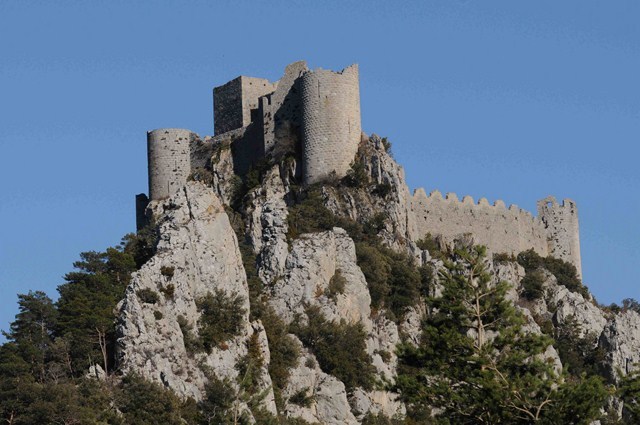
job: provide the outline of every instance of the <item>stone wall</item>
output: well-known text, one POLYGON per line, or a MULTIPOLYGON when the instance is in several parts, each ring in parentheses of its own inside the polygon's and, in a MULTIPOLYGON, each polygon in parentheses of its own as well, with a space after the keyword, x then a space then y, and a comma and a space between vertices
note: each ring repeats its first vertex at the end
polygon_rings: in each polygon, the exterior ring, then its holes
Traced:
POLYGON ((554 197, 551 196, 537 202, 538 214, 546 228, 547 233, 549 254, 555 257, 571 263, 575 265, 579 276, 581 276, 581 261, 579 235, 579 226, 577 208, 575 202, 569 199, 565 199, 562 204, 559 204, 554 197))
POLYGON ((241 76, 221 86, 214 88, 214 134, 218 135, 229 131, 248 126, 256 118, 252 116, 252 110, 257 110, 259 105, 259 98, 264 95, 273 92, 276 88, 276 83, 272 83, 265 79, 241 76))
POLYGON ((157 129, 147 133, 148 170, 149 184, 149 200, 155 200, 167 198, 174 193, 185 184, 190 173, 190 158, 191 142, 197 137, 190 130, 182 129, 157 129))
POLYGON ((239 128, 243 127, 244 118, 242 108, 242 90, 241 77, 237 77, 223 85, 213 88, 213 95, 214 125, 214 134, 217 135, 239 128))
POLYGON ((242 102, 243 126, 247 126, 252 122, 256 121, 257 115, 252 116, 252 111, 257 112, 259 105, 259 98, 267 94, 273 93, 279 83, 272 83, 265 79, 241 76, 242 94, 242 102))
POLYGON ((361 137, 361 126, 358 65, 353 65, 339 72, 321 69, 305 73, 302 77, 301 84, 302 106, 302 154, 304 182, 309 185, 327 177, 334 171, 338 177, 345 176, 355 156, 361 137))
POLYGON ((493 253, 503 253, 515 254, 532 248, 542 256, 549 256, 546 230, 543 222, 529 213, 513 205, 507 209, 503 201, 496 201, 492 206, 484 197, 476 204, 470 196, 465 196, 461 202, 454 193, 449 193, 444 199, 440 192, 436 191, 427 196, 423 189, 419 189, 414 192, 411 204, 418 231, 418 239, 422 238, 429 233, 434 236, 442 235, 448 238, 453 238, 468 233, 473 234, 475 243, 484 245, 493 253))
POLYGON ((309 70, 305 61, 299 61, 288 65, 285 70, 284 75, 278 82, 274 92, 260 98, 259 108, 261 113, 264 145, 265 152, 271 152, 278 147, 282 150, 293 150, 300 140, 301 110, 300 89, 299 85, 300 77, 309 70))

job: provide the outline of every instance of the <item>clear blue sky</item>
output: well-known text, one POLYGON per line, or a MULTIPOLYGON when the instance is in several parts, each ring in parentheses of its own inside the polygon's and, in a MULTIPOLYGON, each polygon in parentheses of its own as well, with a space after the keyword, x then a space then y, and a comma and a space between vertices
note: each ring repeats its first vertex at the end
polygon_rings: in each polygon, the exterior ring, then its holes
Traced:
POLYGON ((55 289, 82 251, 103 249, 118 242, 121 236, 134 230, 134 194, 147 191, 145 131, 160 127, 184 127, 204 135, 213 133, 211 88, 241 74, 277 80, 287 63, 305 58, 311 66, 338 69, 355 62, 360 64, 363 129, 390 137, 396 157, 404 166, 410 186, 502 200, 535 211, 535 201, 549 194, 573 198, 579 206, 584 279, 600 302, 609 303, 627 297, 640 298, 640 173, 638 169, 640 124, 640 1, 613 1, 399 1, 174 1, 0 1, 0 217, 0 328, 6 329, 16 310, 16 294, 41 289, 55 297, 55 289))

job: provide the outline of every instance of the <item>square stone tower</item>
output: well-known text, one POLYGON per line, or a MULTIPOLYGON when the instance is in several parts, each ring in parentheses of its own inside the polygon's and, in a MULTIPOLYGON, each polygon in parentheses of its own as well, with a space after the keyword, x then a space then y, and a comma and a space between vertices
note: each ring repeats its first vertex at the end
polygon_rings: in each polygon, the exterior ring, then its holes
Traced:
POLYGON ((277 83, 272 83, 265 79, 242 76, 240 76, 219 87, 215 87, 213 91, 214 107, 214 130, 215 136, 226 132, 248 126, 252 121, 251 110, 258 110, 259 102, 259 98, 267 94, 274 92, 277 83))

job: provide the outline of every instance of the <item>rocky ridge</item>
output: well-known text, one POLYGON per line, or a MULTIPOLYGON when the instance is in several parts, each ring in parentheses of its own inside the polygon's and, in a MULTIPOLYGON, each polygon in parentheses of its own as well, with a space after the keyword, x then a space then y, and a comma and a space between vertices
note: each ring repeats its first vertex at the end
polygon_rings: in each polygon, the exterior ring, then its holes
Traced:
MULTIPOLYGON (((169 199, 151 202, 148 210, 156 220, 160 239, 155 256, 136 273, 119 308, 119 344, 120 362, 124 371, 135 371, 170 388, 183 397, 201 398, 209 374, 237 383, 238 364, 247 353, 248 340, 256 334, 263 360, 259 382, 265 394, 260 405, 269 412, 276 413, 276 402, 269 370, 270 348, 264 327, 260 321, 250 321, 249 289, 238 240, 227 212, 232 205, 237 180, 233 174, 231 149, 217 149, 207 166, 213 176, 209 185, 192 181, 169 199), (197 299, 216 290, 242 298, 244 311, 240 332, 222 346, 214 347, 210 353, 189 353, 185 347, 185 328, 197 334, 199 315, 197 299), (155 302, 144 302, 140 295, 144 289, 159 294, 155 302)), ((296 186, 296 160, 272 165, 263 172, 260 185, 249 190, 243 200, 244 232, 240 235, 257 256, 256 268, 269 305, 286 324, 307 320, 305 310, 309 306, 317 307, 328 321, 361 324, 367 335, 366 350, 381 382, 392 383, 397 374, 396 346, 402 339, 416 343, 420 337, 420 322, 426 311, 420 304, 413 306, 398 324, 388 318, 384 310, 372 311, 368 285, 357 260, 354 241, 344 229, 338 228, 289 238, 289 209, 296 186), (344 289, 332 294, 329 285, 337 274, 344 280, 344 289)), ((526 272, 516 263, 495 261, 490 267, 496 278, 514 284, 510 296, 528 319, 528 331, 539 333, 541 322, 548 321, 555 326, 578 323, 580 336, 606 352, 601 366, 612 381, 618 380, 618 371, 627 374, 640 359, 640 315, 630 310, 617 313, 605 311, 589 299, 558 284, 553 274, 545 273, 544 297, 534 302, 523 302, 519 284, 526 272)), ((389 154, 381 138, 374 135, 363 142, 359 156, 368 180, 367 188, 326 185, 322 187, 323 202, 332 213, 361 223, 380 215, 385 218, 378 235, 386 246, 413 256, 417 265, 430 265, 436 274, 443 262, 417 247, 410 211, 410 195, 402 169, 389 154)), ((380 385, 370 391, 358 388, 348 394, 343 382, 322 370, 314 353, 292 334, 301 354, 290 375, 282 395, 284 402, 279 414, 322 424, 358 424, 367 413, 402 416, 406 410, 395 394, 380 385), (312 403, 303 406, 290 400, 302 391, 308 392, 312 403)), ((552 348, 544 355, 553 361, 558 370, 562 367, 558 353, 552 348)), ((250 407, 241 403, 240 409, 250 414, 250 407)), ((453 241, 440 241, 444 247, 453 241)))

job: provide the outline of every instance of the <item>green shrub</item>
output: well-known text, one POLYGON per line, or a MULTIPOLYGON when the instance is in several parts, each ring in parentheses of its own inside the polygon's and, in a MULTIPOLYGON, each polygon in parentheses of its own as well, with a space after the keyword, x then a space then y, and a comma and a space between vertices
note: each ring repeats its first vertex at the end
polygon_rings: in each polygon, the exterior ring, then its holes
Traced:
POLYGON ((630 310, 640 314, 640 303, 636 300, 632 298, 627 298, 622 300, 622 309, 625 311, 630 310))
MULTIPOLYGON (((145 424, 160 423, 169 425, 173 424, 177 425, 186 423, 181 411, 193 400, 181 401, 173 392, 156 383, 152 383, 137 375, 131 374, 124 376, 119 386, 119 390, 115 395, 115 406, 126 424, 145 424)), ((58 423, 79 423, 64 420, 58 423)))
POLYGON ((124 252, 132 256, 134 259, 137 269, 139 269, 155 254, 159 236, 156 224, 152 221, 133 235, 133 233, 128 234, 123 238, 124 252))
MULTIPOLYGON (((370 412, 366 414, 362 421, 362 425, 401 425, 399 424, 409 425, 413 424, 417 425, 419 423, 408 420, 392 419, 386 417, 383 413, 374 414, 370 412)), ((426 422, 420 422, 420 424, 425 425, 431 423, 431 421, 426 422)))
POLYGON ((297 405, 303 407, 310 407, 315 401, 314 395, 308 395, 310 388, 307 387, 300 390, 295 393, 289 398, 289 402, 297 405))
POLYGON ((420 293, 423 297, 427 297, 431 295, 431 290, 433 286, 435 278, 435 271, 434 267, 430 264, 426 264, 418 268, 418 270, 420 277, 420 293))
POLYGON ((497 254, 493 254, 493 261, 497 263, 517 262, 517 258, 512 254, 504 253, 495 253, 497 254))
POLYGON ((364 162, 358 156, 348 171, 346 175, 343 179, 344 184, 350 187, 358 188, 362 188, 367 187, 370 183, 370 179, 368 174, 367 174, 364 162))
POLYGON ((305 193, 301 194, 302 199, 296 204, 289 208, 288 221, 288 231, 287 236, 289 240, 296 239, 300 234, 314 232, 329 230, 333 228, 337 223, 337 219, 324 205, 321 193, 317 188, 312 188, 305 193))
POLYGON ((242 358, 241 358, 236 367, 239 373, 240 387, 246 392, 251 395, 254 395, 259 387, 262 368, 264 364, 264 358, 263 358, 259 341, 258 333, 254 332, 250 337, 247 343, 247 354, 242 358))
POLYGON ((304 326, 300 325, 301 317, 294 321, 291 329, 307 347, 311 349, 316 357, 322 370, 334 376, 343 382, 350 393, 358 386, 368 390, 372 389, 375 381, 375 368, 371 363, 371 359, 366 350, 366 341, 367 335, 361 323, 350 324, 343 320, 338 323, 330 322, 323 316, 318 307, 309 307, 305 310, 308 317, 308 324, 304 326))
POLYGON ((377 308, 381 307, 390 291, 388 282, 391 269, 388 257, 374 245, 363 242, 356 243, 357 263, 364 275, 370 292, 372 306, 377 308))
POLYGON ((345 289, 346 279, 342 275, 339 269, 336 269, 334 276, 330 280, 326 294, 329 299, 336 301, 338 294, 343 294, 345 289))
POLYGON ((373 194, 378 196, 382 198, 386 198, 388 194, 392 191, 393 187, 388 183, 381 183, 376 185, 373 191, 373 194))
POLYGON ((220 290, 216 289, 213 293, 209 293, 203 297, 196 300, 196 306, 201 315, 198 321, 198 332, 200 341, 204 349, 207 353, 211 353, 212 349, 222 343, 229 340, 240 333, 245 312, 242 297, 238 296, 233 297, 220 290))
POLYGON ((175 271, 175 267, 171 266, 162 266, 160 269, 161 274, 167 278, 167 279, 171 280, 171 279, 174 275, 175 271))
POLYGON ((391 353, 387 352, 389 351, 381 350, 375 350, 375 353, 379 355, 383 361, 383 362, 388 363, 391 359, 391 353))
POLYGON ((281 409, 283 408, 282 391, 286 386, 288 381, 291 369, 297 365, 299 354, 298 345, 292 336, 289 335, 287 327, 280 317, 270 308, 265 308, 261 318, 267 337, 270 349, 270 353, 269 374, 272 379, 277 406, 281 409))
POLYGON ((417 247, 423 250, 427 250, 431 257, 442 260, 447 257, 446 253, 441 250, 439 245, 433 236, 429 232, 425 237, 417 241, 416 242, 417 247))
MULTIPOLYGON (((420 293, 423 292, 423 275, 415 266, 412 259, 408 255, 398 253, 377 243, 367 242, 357 242, 356 246, 357 262, 363 273, 367 282, 372 301, 372 307, 377 308, 387 307, 390 311, 392 318, 401 319, 409 307, 413 306, 418 302, 420 293)), ((430 278, 429 276, 426 283, 428 284, 430 278)))
POLYGON ((191 354, 202 351, 203 349, 202 345, 199 340, 193 333, 193 327, 185 317, 181 315, 177 316, 177 321, 182 333, 183 337, 183 343, 185 348, 187 352, 191 354))
POLYGON ((164 295, 166 299, 173 299, 175 291, 175 287, 173 284, 169 284, 165 286, 163 286, 160 290, 160 292, 164 295))
POLYGON ((214 376, 209 376, 205 388, 205 397, 197 404, 202 416, 208 420, 201 423, 214 424, 230 424, 234 423, 234 405, 236 401, 236 392, 231 382, 227 380, 221 380, 214 376))
POLYGON ((588 290, 581 282, 577 275, 577 270, 575 266, 560 259, 552 257, 542 257, 536 253, 533 249, 518 253, 517 259, 518 263, 525 268, 527 272, 532 271, 538 268, 543 267, 555 276, 559 285, 565 286, 569 290, 581 294, 584 298, 589 299, 590 295, 588 290))
POLYGON ((557 350, 564 369, 568 371, 573 377, 579 377, 584 374, 591 375, 599 375, 602 371, 602 367, 606 359, 606 352, 598 343, 598 337, 594 334, 581 335, 581 326, 573 316, 570 316, 560 325, 556 327, 552 335, 555 341, 553 344, 557 350))
POLYGON ((521 282, 522 290, 522 296, 528 300, 536 300, 542 298, 544 291, 543 282, 544 284, 544 274, 538 269, 526 272, 524 277, 521 282))
POLYGON ((154 291, 148 288, 144 288, 137 291, 136 292, 137 297, 144 303, 151 304, 156 304, 159 300, 159 295, 154 291))
POLYGON ((154 314, 154 318, 157 320, 161 320, 163 318, 163 314, 159 311, 157 310, 152 314, 154 314))
POLYGON ((388 139, 387 137, 383 137, 381 140, 383 147, 384 145, 385 150, 388 154, 392 156, 392 144, 388 139))

